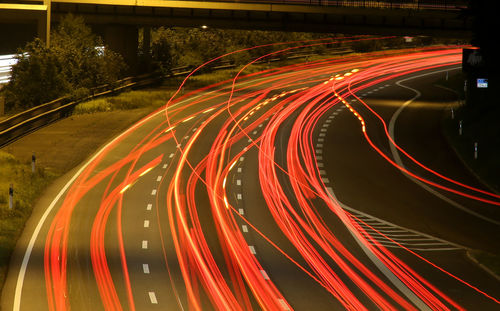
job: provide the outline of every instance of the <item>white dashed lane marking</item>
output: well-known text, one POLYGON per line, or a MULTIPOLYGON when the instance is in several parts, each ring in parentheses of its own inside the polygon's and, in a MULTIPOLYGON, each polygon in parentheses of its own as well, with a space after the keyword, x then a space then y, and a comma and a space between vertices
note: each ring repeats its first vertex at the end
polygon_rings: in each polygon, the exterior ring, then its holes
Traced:
POLYGON ((236 183, 239 187, 241 185, 241 181, 239 178, 237 181, 236 179, 236 183))
POLYGON ((256 253, 255 247, 253 245, 249 245, 250 252, 255 255, 256 253))
POLYGON ((240 167, 238 167, 237 172, 240 173, 242 172, 242 168, 240 167))
POLYGON ((280 297, 279 301, 284 311, 290 311, 290 309, 287 304, 284 300, 285 299, 281 299, 280 297))
POLYGON ((157 191, 156 189, 153 189, 151 193, 151 195, 156 195, 157 191))
POLYGON ((144 226, 143 224, 144 228, 148 228, 150 223, 149 220, 144 220, 144 226))
POLYGON ((147 240, 143 240, 142 243, 142 249, 148 249, 148 241, 147 240))
POLYGON ((247 225, 242 225, 242 228, 243 232, 246 232, 244 233, 248 232, 248 228, 247 225))
POLYGON ((149 293, 149 297, 152 304, 158 304, 157 298, 156 297, 155 292, 149 292, 148 295, 149 293))
POLYGON ((143 264, 143 270, 144 274, 150 274, 149 265, 147 264, 143 264))
POLYGON ((169 156, 169 158, 173 158, 174 157, 174 153, 171 153, 169 156))
POLYGON ((237 199, 240 200, 242 200, 242 194, 238 193, 237 195, 237 199))
POLYGON ((244 211, 241 207, 238 211, 240 215, 244 215, 244 211))
POLYGON ((169 164, 164 164, 163 167, 163 169, 166 169, 168 165, 169 164))
POLYGON ((157 179, 158 183, 160 180, 161 182, 162 176, 158 176, 157 179))
POLYGON ((152 209, 152 204, 148 204, 147 207, 147 209, 148 211, 152 209))
POLYGON ((260 271, 262 275, 265 280, 270 280, 270 279, 266 271, 261 269, 260 271))

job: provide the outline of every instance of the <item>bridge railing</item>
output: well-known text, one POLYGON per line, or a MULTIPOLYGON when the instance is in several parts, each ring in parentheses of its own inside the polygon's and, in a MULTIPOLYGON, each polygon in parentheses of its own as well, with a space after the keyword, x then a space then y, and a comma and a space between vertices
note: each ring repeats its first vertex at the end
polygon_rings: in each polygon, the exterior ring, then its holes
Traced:
POLYGON ((468 0, 240 0, 236 1, 232 0, 213 0, 216 2, 233 2, 256 3, 287 4, 307 5, 316 6, 343 7, 370 8, 393 9, 404 9, 427 10, 457 10, 466 9, 468 5, 468 0))
MULTIPOLYGON (((290 4, 294 4, 318 6, 355 7, 364 8, 404 9, 431 10, 458 10, 467 8, 469 0, 211 0, 214 2, 227 2, 250 3, 290 4)), ((25 1, 8 0, 9 3, 18 3, 43 4, 43 0, 23 0, 25 1)), ((66 2, 62 0, 63 1, 52 0, 53 3, 62 2, 66 2)), ((203 1, 210 2, 210 0, 200 0, 203 1)), ((120 4, 118 0, 116 4, 120 4)), ((199 0, 191 0, 194 1, 201 1, 199 0)))
POLYGON ((154 83, 160 79, 159 74, 152 74, 136 77, 128 77, 118 81, 112 85, 105 85, 90 90, 91 94, 85 98, 77 100, 72 100, 67 97, 62 97, 52 101, 32 108, 12 116, 0 122, 0 147, 7 144, 24 135, 58 120, 66 117, 70 115, 76 105, 84 101, 133 88, 154 83))

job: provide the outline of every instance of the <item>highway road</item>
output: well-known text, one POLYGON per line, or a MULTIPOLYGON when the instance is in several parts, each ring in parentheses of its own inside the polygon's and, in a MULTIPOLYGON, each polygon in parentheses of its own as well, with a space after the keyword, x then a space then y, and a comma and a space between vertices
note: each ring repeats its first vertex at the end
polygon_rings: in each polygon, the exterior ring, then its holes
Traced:
POLYGON ((413 310, 499 310, 500 281, 473 262, 467 255, 467 250, 477 249, 498 254, 500 196, 487 190, 462 165, 444 139, 441 127, 443 115, 457 102, 455 94, 434 85, 448 73, 460 70, 461 52, 460 48, 441 48, 379 52, 291 65, 246 75, 244 70, 233 80, 174 97, 166 106, 150 115, 113 140, 58 183, 58 192, 34 215, 33 224, 27 228, 12 266, 2 299, 3 310, 413 310))

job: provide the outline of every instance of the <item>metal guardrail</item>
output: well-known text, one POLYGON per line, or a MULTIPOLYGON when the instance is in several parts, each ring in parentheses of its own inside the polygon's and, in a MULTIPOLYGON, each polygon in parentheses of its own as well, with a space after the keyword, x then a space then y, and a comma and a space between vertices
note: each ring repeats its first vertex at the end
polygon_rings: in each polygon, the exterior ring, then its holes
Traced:
MULTIPOLYGON (((144 75, 136 77, 130 77, 122 79, 111 85, 105 85, 92 89, 89 96, 80 100, 72 101, 67 97, 63 97, 30 109, 10 117, 0 122, 0 147, 1 147, 39 128, 71 115, 74 107, 78 104, 82 102, 102 96, 108 95, 134 88, 153 84, 158 82, 165 78, 171 77, 184 76, 190 73, 195 68, 187 66, 172 69, 171 74, 166 77, 158 73, 144 75)), ((285 59, 307 58, 315 54, 300 52, 298 53, 289 53, 285 59)), ((352 50, 344 48, 333 48, 327 53, 332 55, 352 52, 352 50)), ((235 64, 222 63, 214 66, 211 70, 227 69, 236 67, 235 64)), ((259 63, 282 61, 282 58, 274 58, 272 59, 260 61, 259 63)))
POLYGON ((153 74, 136 77, 129 77, 118 81, 112 85, 105 85, 92 89, 91 93, 88 97, 74 101, 72 101, 67 97, 63 97, 19 113, 6 119, 0 123, 0 147, 9 143, 20 137, 25 135, 37 129, 53 122, 71 115, 74 107, 81 102, 103 96, 133 88, 155 83, 162 79, 161 75, 157 74, 153 74))

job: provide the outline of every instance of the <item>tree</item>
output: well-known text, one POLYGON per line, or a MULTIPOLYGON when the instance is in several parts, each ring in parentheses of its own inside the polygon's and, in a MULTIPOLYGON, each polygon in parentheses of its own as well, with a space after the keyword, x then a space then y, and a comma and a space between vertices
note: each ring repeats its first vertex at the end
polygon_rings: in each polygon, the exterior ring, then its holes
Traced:
POLYGON ((45 47, 45 43, 38 39, 27 44, 22 53, 20 52, 16 57, 18 61, 12 69, 11 79, 4 89, 7 110, 17 110, 29 108, 39 105, 61 96, 70 89, 70 85, 63 75, 60 61, 50 50, 45 47))
POLYGON ((102 40, 98 36, 94 35, 81 17, 76 17, 70 14, 62 18, 61 22, 51 35, 53 40, 51 46, 48 50, 38 38, 29 43, 17 55, 18 63, 13 67, 11 80, 5 89, 6 106, 7 110, 30 108, 57 98, 63 95, 69 95, 73 97, 88 93, 90 88, 104 84, 112 83, 118 79, 125 66, 120 55, 103 46, 102 40))
POLYGON ((63 74, 74 89, 86 88, 88 89, 99 85, 111 83, 118 79, 121 72, 125 67, 122 57, 108 48, 104 46, 102 39, 98 36, 92 33, 90 28, 85 23, 83 17, 74 16, 68 13, 62 20, 52 35, 52 50, 59 60, 63 65, 63 74))

